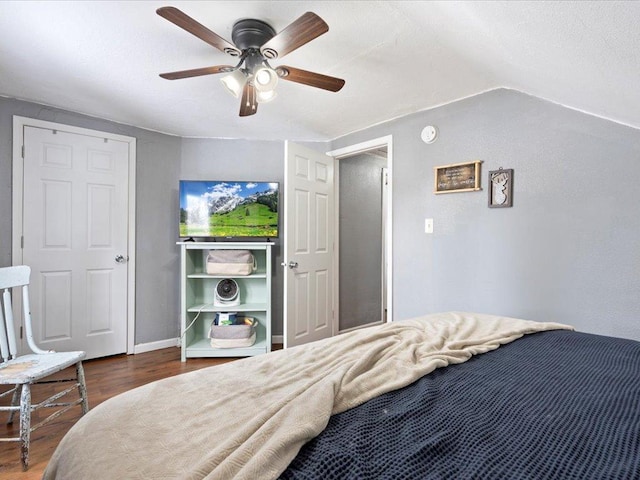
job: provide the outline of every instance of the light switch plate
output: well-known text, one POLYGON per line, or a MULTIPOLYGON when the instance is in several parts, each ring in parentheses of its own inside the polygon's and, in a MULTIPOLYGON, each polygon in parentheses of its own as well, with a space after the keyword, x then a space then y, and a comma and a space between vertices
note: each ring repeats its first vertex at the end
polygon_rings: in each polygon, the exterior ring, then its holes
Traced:
POLYGON ((433 220, 432 218, 428 218, 426 219, 425 220, 425 233, 429 234, 433 233, 433 220))

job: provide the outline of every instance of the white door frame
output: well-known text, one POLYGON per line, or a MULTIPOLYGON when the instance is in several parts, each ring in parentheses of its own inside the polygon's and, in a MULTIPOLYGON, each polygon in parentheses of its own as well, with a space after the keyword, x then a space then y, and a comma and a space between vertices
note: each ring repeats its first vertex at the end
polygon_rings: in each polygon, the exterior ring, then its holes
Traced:
MULTIPOLYGON (((386 274, 387 290, 386 302, 387 306, 387 322, 393 321, 393 247, 392 243, 393 221, 392 195, 393 179, 393 147, 392 134, 327 152, 327 155, 332 156, 338 161, 342 158, 349 157, 387 146, 388 197, 386 213, 387 219, 387 229, 385 241, 385 251, 387 262, 386 274)), ((334 332, 339 332, 339 319, 340 315, 339 308, 339 250, 336 246, 334 250, 334 306, 336 314, 334 318, 334 332)), ((339 245, 339 183, 337 179, 339 168, 335 167, 334 172, 334 189, 335 245, 339 245)))
POLYGON ((127 280, 128 284, 127 299, 127 354, 134 354, 135 336, 135 184, 136 160, 136 138, 51 122, 20 116, 13 116, 12 194, 12 265, 18 265, 22 263, 22 250, 21 241, 23 233, 23 184, 22 147, 24 143, 24 127, 28 126, 42 128, 95 137, 110 139, 127 143, 129 152, 128 217, 128 245, 127 280))

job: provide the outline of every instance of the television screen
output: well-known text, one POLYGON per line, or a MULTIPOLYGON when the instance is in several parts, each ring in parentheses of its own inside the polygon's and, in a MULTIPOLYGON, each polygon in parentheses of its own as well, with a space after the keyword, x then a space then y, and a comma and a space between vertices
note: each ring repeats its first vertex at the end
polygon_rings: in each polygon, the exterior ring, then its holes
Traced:
POLYGON ((275 183, 240 181, 193 181, 181 180, 179 186, 180 217, 179 226, 180 237, 261 237, 272 238, 278 236, 278 216, 279 184, 275 183))

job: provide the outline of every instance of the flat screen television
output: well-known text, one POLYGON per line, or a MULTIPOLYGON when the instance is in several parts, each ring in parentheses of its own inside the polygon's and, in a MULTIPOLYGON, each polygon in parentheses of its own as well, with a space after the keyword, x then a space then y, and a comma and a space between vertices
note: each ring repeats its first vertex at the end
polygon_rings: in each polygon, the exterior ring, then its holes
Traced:
POLYGON ((253 237, 274 238, 278 236, 279 214, 279 184, 271 182, 191 180, 180 180, 179 185, 180 217, 179 222, 179 237, 184 238, 226 238, 253 237))

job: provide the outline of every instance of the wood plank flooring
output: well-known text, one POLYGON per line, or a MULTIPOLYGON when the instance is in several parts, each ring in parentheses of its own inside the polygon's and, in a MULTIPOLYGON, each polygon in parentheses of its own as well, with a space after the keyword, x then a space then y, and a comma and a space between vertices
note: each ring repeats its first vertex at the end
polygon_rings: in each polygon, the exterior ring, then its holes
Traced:
MULTIPOLYGON (((217 358, 189 359, 184 363, 180 361, 180 350, 176 348, 170 348, 134 355, 120 355, 99 359, 84 361, 90 409, 115 395, 156 380, 234 360, 233 358, 217 358)), ((51 456, 63 436, 80 417, 80 407, 72 409, 51 423, 33 432, 31 436, 30 463, 28 472, 22 472, 20 461, 20 450, 18 442, 0 442, 0 480, 33 480, 40 479, 51 456)), ((0 436, 19 436, 19 424, 17 415, 12 426, 6 425, 7 413, 0 413, 0 436)), ((35 386, 32 391, 33 403, 45 397, 47 386, 35 386)), ((9 405, 10 397, 1 401, 3 405, 9 405)))

